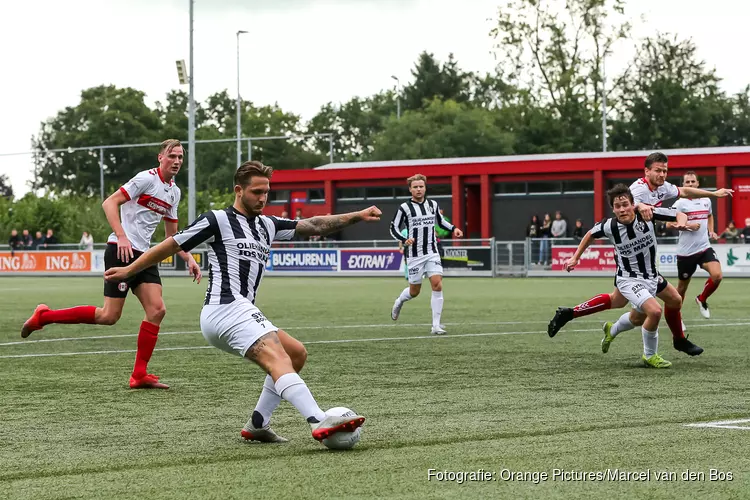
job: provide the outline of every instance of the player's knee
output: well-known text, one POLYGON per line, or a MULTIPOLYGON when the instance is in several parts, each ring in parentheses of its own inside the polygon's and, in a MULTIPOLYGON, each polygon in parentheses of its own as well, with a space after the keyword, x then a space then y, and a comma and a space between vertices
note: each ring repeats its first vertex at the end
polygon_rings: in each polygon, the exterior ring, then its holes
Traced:
POLYGON ((412 298, 414 298, 418 296, 420 294, 421 288, 414 287, 410 287, 410 291, 409 292, 412 298))
POLYGON ((153 306, 149 308, 147 314, 149 321, 157 324, 161 322, 164 318, 166 314, 166 307, 163 302, 153 306))
POLYGON ((306 348, 301 344, 293 350, 293 352, 289 353, 294 370, 298 373, 301 371, 304 366, 307 359, 308 354, 306 348))
POLYGON ((121 311, 108 311, 105 309, 102 314, 98 319, 97 323, 103 325, 110 326, 116 324, 119 320, 121 316, 121 311))
POLYGON ((442 281, 438 281, 438 282, 432 284, 432 290, 438 292, 442 291, 443 287, 442 286, 442 281))
POLYGON ((719 273, 714 274, 711 278, 715 285, 719 285, 721 282, 723 278, 723 276, 721 272, 717 272, 719 273))
POLYGON ((665 305, 671 309, 681 309, 682 305, 682 299, 681 295, 677 294, 676 294, 669 296, 668 300, 665 301, 665 305))
POLYGON ((636 327, 642 326, 645 320, 644 316, 640 314, 638 314, 634 311, 631 311, 631 315, 630 313, 629 319, 632 325, 636 327))
POLYGON ((662 314, 661 308, 655 308, 648 311, 647 312, 647 317, 657 322, 661 320, 662 314))

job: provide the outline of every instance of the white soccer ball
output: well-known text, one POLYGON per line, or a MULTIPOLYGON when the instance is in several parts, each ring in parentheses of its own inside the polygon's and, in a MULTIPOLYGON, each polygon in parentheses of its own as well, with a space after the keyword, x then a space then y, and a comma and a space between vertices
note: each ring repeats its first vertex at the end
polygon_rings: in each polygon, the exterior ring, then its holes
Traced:
MULTIPOLYGON (((349 449, 353 448, 360 440, 362 427, 358 427, 354 432, 339 432, 334 434, 327 438, 322 440, 322 442, 327 448, 339 450, 349 449)), ((354 416, 357 414, 352 410, 345 407, 335 407, 325 411, 326 415, 335 416, 354 416)))

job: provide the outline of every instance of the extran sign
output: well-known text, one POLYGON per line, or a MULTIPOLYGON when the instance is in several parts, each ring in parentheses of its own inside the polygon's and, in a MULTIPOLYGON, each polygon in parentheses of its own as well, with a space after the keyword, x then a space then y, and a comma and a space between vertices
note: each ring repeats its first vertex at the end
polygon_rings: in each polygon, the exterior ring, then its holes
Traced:
POLYGON ((398 250, 392 249, 383 249, 361 250, 341 249, 341 271, 397 271, 401 269, 403 256, 398 250))

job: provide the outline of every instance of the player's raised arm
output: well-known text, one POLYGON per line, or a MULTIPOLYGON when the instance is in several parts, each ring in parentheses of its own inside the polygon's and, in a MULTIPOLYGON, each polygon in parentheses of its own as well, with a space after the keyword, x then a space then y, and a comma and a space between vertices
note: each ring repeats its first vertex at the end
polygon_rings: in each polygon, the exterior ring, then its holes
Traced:
POLYGON ((379 220, 382 213, 377 207, 372 206, 361 211, 327 216, 318 216, 298 221, 296 228, 296 233, 302 236, 306 236, 319 235, 323 236, 340 230, 350 225, 363 221, 370 222, 379 220))
POLYGON ((703 197, 716 198, 716 199, 725 197, 732 196, 734 191, 731 189, 722 188, 715 191, 708 191, 703 189, 691 187, 681 187, 680 190, 680 194, 679 194, 681 198, 698 198, 703 197))

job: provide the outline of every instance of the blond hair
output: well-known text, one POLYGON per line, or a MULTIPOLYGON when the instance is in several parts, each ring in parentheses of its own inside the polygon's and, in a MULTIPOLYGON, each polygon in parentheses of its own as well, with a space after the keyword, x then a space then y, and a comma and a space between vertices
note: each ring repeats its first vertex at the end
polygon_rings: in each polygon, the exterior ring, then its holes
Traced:
POLYGON ((251 178, 254 176, 261 176, 270 179, 273 172, 273 168, 258 161, 245 161, 236 172, 234 178, 234 183, 243 187, 243 188, 251 183, 251 178))
POLYGON ((408 187, 411 187, 411 184, 416 181, 424 181, 426 186, 427 177, 422 174, 416 174, 406 179, 408 187))
POLYGON ((159 154, 167 154, 171 152, 175 147, 182 147, 181 142, 176 139, 168 139, 163 141, 160 146, 160 150, 159 154))

